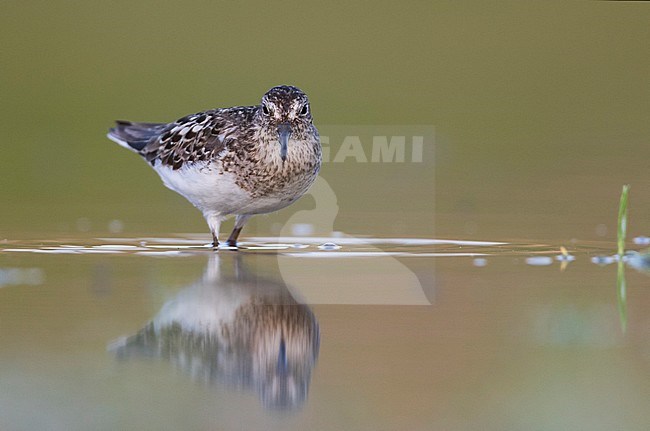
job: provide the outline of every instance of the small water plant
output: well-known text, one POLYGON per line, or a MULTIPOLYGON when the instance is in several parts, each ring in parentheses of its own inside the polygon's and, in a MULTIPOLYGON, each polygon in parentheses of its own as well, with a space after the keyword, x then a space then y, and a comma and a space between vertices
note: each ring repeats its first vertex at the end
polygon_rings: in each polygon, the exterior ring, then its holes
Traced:
POLYGON ((625 252, 625 243, 627 224, 627 211, 629 188, 631 187, 628 185, 624 185, 622 189, 620 200, 618 217, 618 221, 617 240, 618 248, 617 253, 620 261, 622 261, 622 258, 625 252))
POLYGON ((626 290, 625 267, 624 259, 625 249, 625 242, 627 226, 627 210, 629 189, 629 185, 623 185, 619 207, 617 237, 617 255, 618 259, 617 276, 617 300, 621 329, 625 334, 627 325, 627 311, 626 290))

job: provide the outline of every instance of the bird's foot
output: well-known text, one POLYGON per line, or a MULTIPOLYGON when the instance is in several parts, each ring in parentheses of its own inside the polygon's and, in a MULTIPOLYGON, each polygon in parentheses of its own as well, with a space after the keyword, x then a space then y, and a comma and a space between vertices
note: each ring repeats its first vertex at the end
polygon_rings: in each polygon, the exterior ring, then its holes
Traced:
POLYGON ((240 233, 242 229, 242 227, 235 227, 232 232, 226 243, 228 247, 232 247, 236 249, 237 247, 237 240, 240 233))
POLYGON ((212 243, 212 247, 215 252, 221 250, 237 250, 237 243, 238 242, 229 240, 224 243, 220 243, 219 241, 215 241, 212 243))

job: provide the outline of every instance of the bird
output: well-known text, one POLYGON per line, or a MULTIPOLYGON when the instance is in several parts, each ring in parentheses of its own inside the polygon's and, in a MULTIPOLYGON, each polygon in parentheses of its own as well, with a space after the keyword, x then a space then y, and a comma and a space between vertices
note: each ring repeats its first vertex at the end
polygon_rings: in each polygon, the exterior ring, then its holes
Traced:
POLYGON ((237 247, 237 240, 245 223, 254 215, 273 212, 292 204, 306 192, 318 176, 322 160, 322 150, 319 133, 314 124, 308 96, 296 86, 278 85, 265 92, 258 105, 211 109, 186 116, 170 123, 149 123, 118 120, 106 137, 143 157, 159 175, 165 186, 183 196, 203 214, 212 234, 212 247, 219 248, 219 227, 225 219, 235 215, 234 227, 226 242, 227 247, 237 247))

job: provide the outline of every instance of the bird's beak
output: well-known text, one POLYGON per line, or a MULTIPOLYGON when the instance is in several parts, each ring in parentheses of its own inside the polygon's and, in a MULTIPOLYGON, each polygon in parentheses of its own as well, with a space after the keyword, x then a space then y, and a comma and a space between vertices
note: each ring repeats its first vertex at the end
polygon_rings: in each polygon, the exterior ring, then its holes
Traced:
POLYGON ((292 131, 290 125, 287 123, 283 123, 278 126, 278 132, 280 147, 281 145, 280 152, 281 158, 283 162, 286 160, 287 154, 288 142, 292 131))

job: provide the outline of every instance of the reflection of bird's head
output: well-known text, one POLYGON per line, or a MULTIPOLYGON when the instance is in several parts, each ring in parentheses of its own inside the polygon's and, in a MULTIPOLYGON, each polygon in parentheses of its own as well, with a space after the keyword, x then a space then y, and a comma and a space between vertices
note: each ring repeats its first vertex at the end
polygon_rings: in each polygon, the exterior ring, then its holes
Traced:
POLYGON ((313 314, 307 306, 296 303, 289 295, 271 297, 260 297, 239 309, 233 325, 225 328, 225 333, 235 335, 230 341, 231 346, 238 347, 244 345, 250 346, 254 381, 261 400, 266 407, 274 409, 294 409, 299 407, 306 401, 312 369, 315 364, 319 349, 319 327, 313 314))

